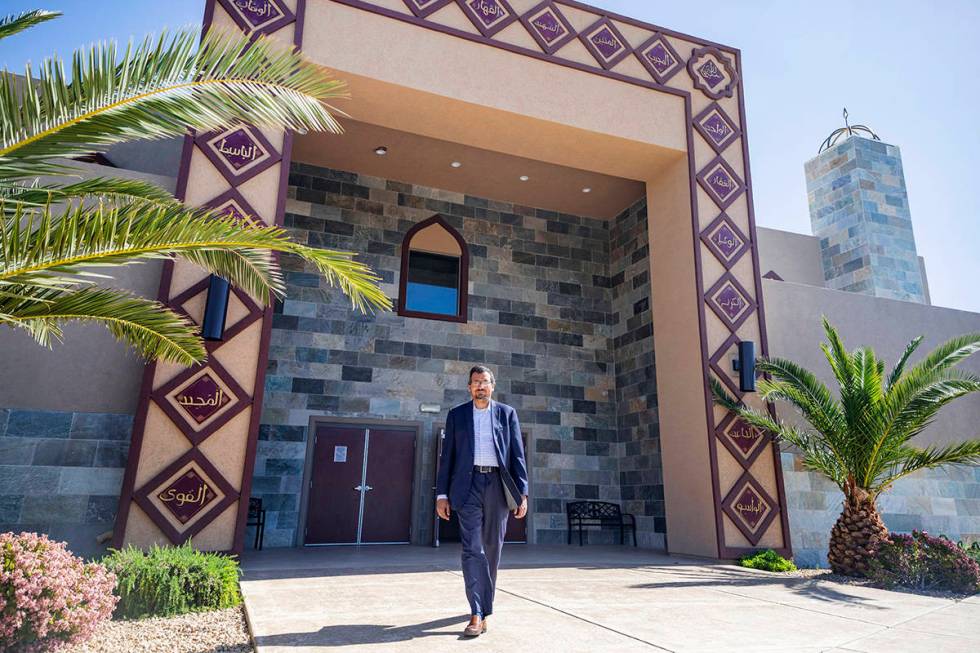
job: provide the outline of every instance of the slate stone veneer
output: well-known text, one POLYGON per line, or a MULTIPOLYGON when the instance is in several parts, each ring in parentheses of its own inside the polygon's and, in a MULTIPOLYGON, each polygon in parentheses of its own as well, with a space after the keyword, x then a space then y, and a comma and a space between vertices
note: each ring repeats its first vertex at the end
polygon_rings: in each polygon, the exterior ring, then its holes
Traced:
POLYGON ((79 413, 31 410, 0 409, 0 531, 34 531, 48 533, 53 539, 67 541, 73 552, 85 556, 94 556, 105 550, 95 542, 97 536, 113 528, 132 427, 132 416, 127 414, 79 413))
POLYGON ((906 301, 925 303, 925 290, 915 244, 900 151, 897 146, 856 136, 852 136, 805 163, 805 170, 812 229, 815 236, 819 237, 825 280, 829 288, 906 301))
MULTIPOLYGON (((540 543, 565 542, 565 502, 581 498, 621 502, 638 517, 641 545, 662 546, 665 527, 649 293, 649 269, 645 201, 609 221, 545 211, 346 172, 293 163, 285 223, 296 238, 311 245, 355 251, 382 277, 389 297, 397 294, 401 244, 410 226, 439 213, 462 234, 470 249, 469 319, 465 324, 401 317, 394 313, 366 316, 352 312, 348 301, 316 274, 286 259, 288 299, 276 308, 253 488, 267 509, 266 546, 292 546, 296 541, 308 426, 311 415, 413 420, 423 423, 423 479, 416 485, 418 513, 414 543, 431 543, 436 434, 449 408, 467 400, 467 372, 474 363, 489 364, 498 378, 496 399, 516 407, 527 438, 531 483, 530 539, 540 543), (440 415, 419 413, 420 401, 441 404, 440 415)), ((612 542, 612 532, 589 538, 612 542)))

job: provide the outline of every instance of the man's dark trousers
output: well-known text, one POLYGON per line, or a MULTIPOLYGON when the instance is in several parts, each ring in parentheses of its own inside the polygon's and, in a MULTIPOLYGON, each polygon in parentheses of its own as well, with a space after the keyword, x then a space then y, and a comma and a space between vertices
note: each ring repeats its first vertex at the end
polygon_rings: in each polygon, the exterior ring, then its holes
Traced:
POLYGON ((472 614, 488 617, 492 612, 497 570, 506 531, 509 512, 499 471, 488 473, 474 472, 469 493, 464 503, 456 510, 459 521, 462 547, 462 567, 466 593, 472 614))

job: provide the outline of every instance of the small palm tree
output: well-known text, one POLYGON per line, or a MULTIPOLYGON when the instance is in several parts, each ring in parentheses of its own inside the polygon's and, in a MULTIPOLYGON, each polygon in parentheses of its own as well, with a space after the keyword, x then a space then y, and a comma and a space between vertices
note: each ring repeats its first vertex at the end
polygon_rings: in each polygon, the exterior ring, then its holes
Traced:
MULTIPOLYGON (((345 95, 345 87, 297 52, 261 38, 252 43, 243 35, 206 34, 187 30, 119 50, 112 42, 74 52, 69 75, 60 59, 44 60, 36 77, 28 65, 24 79, 3 69, 0 83, 0 323, 26 330, 42 345, 61 337, 61 325, 72 320, 99 322, 145 357, 190 365, 207 357, 196 327, 160 303, 97 285, 103 268, 159 258, 180 257, 230 281, 264 304, 285 292, 283 278, 272 251, 298 256, 347 294, 358 310, 390 309, 390 301, 378 286, 379 278, 351 253, 312 248, 291 241, 282 228, 248 225, 204 210, 185 207, 160 188, 141 181, 101 178, 65 183, 40 183, 41 175, 78 176, 71 159, 101 151, 118 142, 184 136, 188 128, 204 132, 242 123, 300 131, 342 131, 326 101, 345 95)), ((0 19, 0 40, 59 15, 55 12, 33 11, 0 19)))
POLYGON ((875 505, 878 497, 901 478, 920 470, 946 465, 980 463, 980 439, 950 445, 919 448, 909 443, 934 420, 940 409, 961 396, 980 391, 980 377, 955 369, 957 364, 980 349, 980 332, 955 338, 935 349, 911 368, 908 361, 922 341, 922 336, 912 340, 891 372, 885 377, 885 363, 867 346, 848 353, 836 329, 824 317, 823 324, 829 342, 820 344, 839 386, 839 398, 833 398, 830 391, 813 373, 790 361, 777 358, 759 359, 757 367, 766 377, 758 382, 758 391, 765 402, 784 400, 796 408, 809 426, 799 427, 774 418, 768 413, 749 408, 732 398, 717 379, 711 378, 715 400, 755 426, 796 447, 801 453, 804 466, 831 479, 844 493, 843 512, 830 533, 829 562, 835 572, 850 575, 864 575, 868 569, 868 554, 888 532, 875 505))

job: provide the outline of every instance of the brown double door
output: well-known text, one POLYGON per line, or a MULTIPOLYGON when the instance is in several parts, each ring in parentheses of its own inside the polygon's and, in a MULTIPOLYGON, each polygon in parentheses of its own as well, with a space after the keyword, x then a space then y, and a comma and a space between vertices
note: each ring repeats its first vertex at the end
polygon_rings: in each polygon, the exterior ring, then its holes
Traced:
POLYGON ((409 543, 411 534, 411 514, 416 435, 415 430, 390 428, 376 426, 318 425, 314 434, 313 458, 304 544, 310 545, 409 543))

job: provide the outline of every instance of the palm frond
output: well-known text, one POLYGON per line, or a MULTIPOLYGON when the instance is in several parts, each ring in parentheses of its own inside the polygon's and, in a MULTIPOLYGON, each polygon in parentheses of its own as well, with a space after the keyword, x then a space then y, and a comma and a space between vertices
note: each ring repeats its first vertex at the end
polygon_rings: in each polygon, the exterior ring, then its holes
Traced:
POLYGON ((948 465, 975 465, 980 464, 980 439, 975 439, 948 445, 935 445, 923 449, 907 446, 902 448, 897 457, 895 467, 887 473, 880 484, 873 488, 876 494, 880 494, 900 479, 922 469, 928 469, 948 465))
POLYGON ((897 382, 904 373, 907 364, 910 357, 918 348, 924 339, 924 336, 918 336, 909 343, 899 360, 896 364, 888 378, 888 386, 889 388, 897 382))
POLYGON ((11 183, 0 180, 0 199, 14 200, 4 205, 9 210, 16 210, 16 202, 42 207, 49 204, 71 200, 93 198, 119 201, 136 200, 158 204, 173 205, 178 202, 173 195, 155 184, 144 180, 106 177, 99 177, 68 184, 35 184, 11 183))
POLYGON ((89 287, 76 290, 51 289, 25 293, 15 300, 0 298, 0 322, 28 331, 38 343, 49 347, 54 340, 61 340, 63 324, 76 321, 101 323, 119 340, 126 341, 143 357, 186 365, 202 362, 206 357, 206 351, 193 323, 157 302, 134 296, 119 290, 89 287))
POLYGON ((950 368, 965 359, 980 351, 980 333, 970 333, 952 339, 942 344, 928 354, 917 364, 911 370, 941 370, 950 368))
POLYGON ((188 128, 204 132, 243 122, 254 125, 305 131, 329 131, 338 133, 342 130, 325 101, 346 96, 344 83, 330 78, 320 67, 272 39, 260 38, 252 42, 243 34, 208 33, 197 47, 198 31, 185 30, 118 51, 114 43, 104 43, 73 53, 70 76, 57 58, 44 61, 36 78, 28 67, 26 85, 9 72, 0 72, 0 175, 11 178, 18 166, 2 167, 12 159, 42 162, 52 158, 99 151, 121 141, 166 138, 185 134, 188 128))
MULTIPOLYGON (((225 279, 244 290, 261 303, 267 303, 270 293, 281 295, 284 289, 282 274, 269 252, 276 251, 297 255, 309 263, 332 284, 336 283, 350 298, 354 307, 362 311, 390 309, 391 303, 378 286, 379 278, 350 253, 309 247, 290 241, 283 228, 247 225, 226 216, 217 216, 210 211, 187 208, 177 204, 153 206, 143 203, 89 206, 78 203, 67 207, 62 215, 54 217, 50 205, 43 210, 25 210, 22 206, 0 231, 0 285, 21 285, 38 288, 60 288, 74 286, 93 274, 92 268, 132 263, 147 259, 180 256, 225 279)), ((0 215, 5 211, 0 200, 0 215)))
POLYGON ((62 15, 61 12, 55 12, 44 10, 32 10, 17 14, 12 14, 4 17, 0 17, 0 39, 8 37, 28 29, 36 25, 56 18, 62 15))

